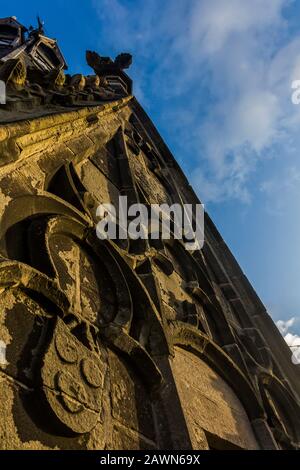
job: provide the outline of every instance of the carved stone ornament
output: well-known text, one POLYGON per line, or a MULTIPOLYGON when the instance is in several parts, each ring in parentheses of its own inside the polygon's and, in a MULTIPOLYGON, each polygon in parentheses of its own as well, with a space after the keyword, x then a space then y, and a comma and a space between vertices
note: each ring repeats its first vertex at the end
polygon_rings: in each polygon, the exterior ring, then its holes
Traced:
POLYGON ((6 83, 7 85, 11 86, 18 91, 23 89, 25 85, 27 73, 26 72, 26 67, 25 62, 23 58, 16 59, 11 59, 5 62, 0 68, 0 79, 6 83))
POLYGON ((84 346, 70 331, 64 322, 60 318, 56 318, 53 335, 43 361, 42 374, 43 389, 49 404, 56 417, 66 426, 71 430, 77 433, 85 433, 91 430, 96 424, 101 410, 103 386, 105 376, 106 366, 101 357, 84 346))

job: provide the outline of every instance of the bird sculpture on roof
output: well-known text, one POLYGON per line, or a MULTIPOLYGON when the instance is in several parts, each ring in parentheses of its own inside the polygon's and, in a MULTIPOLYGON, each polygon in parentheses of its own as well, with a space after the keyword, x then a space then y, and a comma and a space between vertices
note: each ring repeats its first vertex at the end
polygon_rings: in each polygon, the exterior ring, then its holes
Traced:
POLYGON ((132 55, 128 53, 122 53, 117 56, 114 61, 109 57, 100 56, 97 52, 87 50, 86 53, 86 59, 89 66, 94 70, 97 75, 103 75, 103 73, 110 70, 117 69, 121 70, 129 68, 132 62, 132 55))

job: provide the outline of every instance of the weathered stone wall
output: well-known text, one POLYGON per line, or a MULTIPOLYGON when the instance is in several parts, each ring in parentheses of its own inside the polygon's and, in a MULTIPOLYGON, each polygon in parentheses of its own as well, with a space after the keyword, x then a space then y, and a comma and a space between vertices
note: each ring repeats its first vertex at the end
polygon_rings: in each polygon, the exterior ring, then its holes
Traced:
MULTIPOLYGON (((45 398, 39 391, 25 385, 26 379, 17 380, 6 372, 0 374, 0 390, 2 402, 0 421, 0 450, 6 450, 35 449, 39 450, 50 449, 84 449, 97 450, 106 448, 111 449, 152 449, 156 448, 154 425, 150 399, 145 387, 130 365, 112 351, 104 351, 106 368, 104 390, 101 396, 101 411, 97 414, 95 423, 91 431, 87 433, 76 432, 72 433, 57 423, 55 418, 51 414, 51 410, 44 406, 45 398)), ((83 413, 77 412, 80 421, 88 420, 83 413)), ((15 344, 18 338, 13 338, 15 344)), ((77 404, 72 403, 76 409, 77 404)))
MULTIPOLYGON (((221 444, 225 447, 231 448, 230 444, 236 445, 237 447, 249 449, 257 449, 259 448, 253 433, 250 422, 241 402, 233 391, 223 379, 197 356, 183 349, 176 348, 172 368, 177 386, 181 402, 191 435, 194 448, 200 448, 204 445, 207 449, 206 440, 215 437, 219 438, 221 444)), ((215 445, 217 449, 217 438, 215 445)))
POLYGON ((0 127, 0 216, 0 377, 2 404, 0 415, 0 449, 67 449, 238 448, 297 448, 299 440, 299 400, 293 380, 287 378, 270 345, 249 314, 249 299, 240 291, 234 292, 234 275, 239 273, 233 261, 220 252, 223 242, 208 219, 204 249, 199 252, 187 252, 180 241, 148 241, 132 240, 100 241, 96 235, 96 209, 99 204, 111 202, 117 207, 119 195, 127 195, 129 203, 198 202, 180 170, 145 114, 133 98, 129 97, 98 106, 52 112, 46 109, 43 117, 32 111, 26 120, 4 124, 0 127))

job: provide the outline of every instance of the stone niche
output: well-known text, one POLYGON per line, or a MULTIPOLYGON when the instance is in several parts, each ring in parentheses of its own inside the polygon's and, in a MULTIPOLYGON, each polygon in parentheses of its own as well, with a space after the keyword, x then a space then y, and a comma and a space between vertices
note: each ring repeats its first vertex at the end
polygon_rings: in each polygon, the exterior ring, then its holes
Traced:
POLYGON ((228 449, 259 449, 247 415, 241 402, 229 385, 208 365, 196 355, 186 350, 176 347, 175 354, 172 364, 172 368, 179 396, 186 420, 192 443, 194 449, 215 449, 219 450, 228 449))

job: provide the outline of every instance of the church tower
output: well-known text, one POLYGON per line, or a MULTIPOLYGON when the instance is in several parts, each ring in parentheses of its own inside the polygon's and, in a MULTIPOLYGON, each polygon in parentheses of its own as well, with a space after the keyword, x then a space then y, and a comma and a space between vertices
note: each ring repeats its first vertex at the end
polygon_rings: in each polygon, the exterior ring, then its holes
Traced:
POLYGON ((68 75, 66 62, 56 41, 45 36, 42 23, 28 30, 13 17, 0 19, 0 75, 1 85, 0 126, 0 355, 0 449, 297 449, 300 445, 300 369, 278 330, 207 213, 204 217, 205 241, 201 249, 187 250, 184 240, 164 237, 100 239, 96 229, 99 219, 98 206, 108 203, 118 209, 121 197, 127 197, 128 204, 161 205, 201 204, 167 146, 133 93, 132 82, 126 71, 132 62, 130 54, 123 53, 112 59, 87 50, 86 56, 92 75, 68 75))

